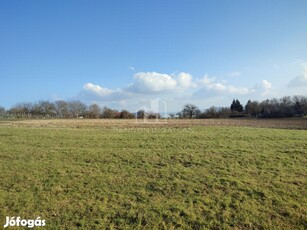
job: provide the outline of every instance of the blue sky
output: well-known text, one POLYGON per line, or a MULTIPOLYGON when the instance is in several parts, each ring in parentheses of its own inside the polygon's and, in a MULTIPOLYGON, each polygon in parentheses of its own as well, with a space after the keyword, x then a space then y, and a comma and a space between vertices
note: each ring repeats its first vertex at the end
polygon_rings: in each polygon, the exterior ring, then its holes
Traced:
POLYGON ((134 110, 141 106, 148 106, 151 99, 160 98, 166 101, 170 111, 179 111, 184 103, 193 103, 203 109, 213 105, 228 106, 235 97, 244 103, 249 99, 261 100, 267 98, 298 94, 307 95, 307 1, 301 0, 251 1, 247 0, 175 1, 94 1, 90 0, 40 1, 0 1, 0 105, 7 108, 19 102, 46 100, 69 100, 78 99, 88 104, 96 103, 114 108, 134 110))

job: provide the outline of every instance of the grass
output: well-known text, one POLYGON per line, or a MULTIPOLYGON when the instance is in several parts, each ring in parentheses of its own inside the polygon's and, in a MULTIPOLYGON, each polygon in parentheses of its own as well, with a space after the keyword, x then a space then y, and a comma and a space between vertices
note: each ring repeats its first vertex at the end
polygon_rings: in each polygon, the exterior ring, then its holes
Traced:
POLYGON ((122 127, 114 128, 106 127, 96 128, 84 126, 79 128, 39 127, 18 127, 0 126, 0 206, 0 224, 4 224, 6 216, 20 216, 25 219, 34 219, 39 216, 46 221, 48 229, 72 229, 76 228, 91 229, 178 229, 307 229, 307 130, 293 130, 224 126, 220 127, 205 127, 195 126, 186 128, 170 127, 122 127))

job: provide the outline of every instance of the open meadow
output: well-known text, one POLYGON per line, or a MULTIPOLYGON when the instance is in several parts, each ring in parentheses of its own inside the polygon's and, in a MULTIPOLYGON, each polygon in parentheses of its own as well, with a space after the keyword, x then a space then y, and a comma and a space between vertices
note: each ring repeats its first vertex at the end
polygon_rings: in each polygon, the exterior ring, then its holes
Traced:
POLYGON ((244 119, 198 120, 168 120, 164 122, 137 122, 133 120, 80 120, 30 120, 0 121, 0 226, 4 225, 6 216, 19 216, 25 219, 34 219, 38 216, 46 220, 47 229, 217 229, 307 229, 307 119, 253 120, 244 119))

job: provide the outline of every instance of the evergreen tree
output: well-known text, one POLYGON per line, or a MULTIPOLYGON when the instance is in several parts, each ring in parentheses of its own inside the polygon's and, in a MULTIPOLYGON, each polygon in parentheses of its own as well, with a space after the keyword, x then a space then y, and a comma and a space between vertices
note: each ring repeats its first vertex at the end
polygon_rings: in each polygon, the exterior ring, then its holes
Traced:
POLYGON ((235 100, 234 98, 230 107, 231 111, 236 111, 241 113, 242 111, 243 113, 243 107, 239 100, 237 99, 235 100))

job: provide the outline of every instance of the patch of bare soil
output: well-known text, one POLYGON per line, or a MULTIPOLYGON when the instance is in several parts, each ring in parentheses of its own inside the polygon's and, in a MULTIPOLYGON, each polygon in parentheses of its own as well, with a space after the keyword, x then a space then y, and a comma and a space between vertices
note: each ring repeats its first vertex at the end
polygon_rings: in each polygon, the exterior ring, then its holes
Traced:
POLYGON ((109 119, 68 119, 30 120, 20 120, 8 121, 4 120, 0 121, 0 126, 21 127, 34 127, 41 128, 45 127, 52 128, 122 128, 147 127, 153 128, 166 127, 182 128, 181 127, 185 128, 199 126, 244 126, 262 128, 292 129, 307 130, 307 118, 294 118, 292 119, 196 119, 188 120, 184 119, 138 120, 133 119, 129 120, 109 119))

